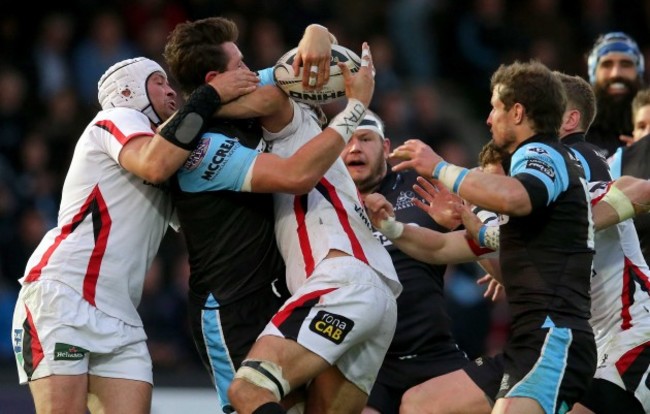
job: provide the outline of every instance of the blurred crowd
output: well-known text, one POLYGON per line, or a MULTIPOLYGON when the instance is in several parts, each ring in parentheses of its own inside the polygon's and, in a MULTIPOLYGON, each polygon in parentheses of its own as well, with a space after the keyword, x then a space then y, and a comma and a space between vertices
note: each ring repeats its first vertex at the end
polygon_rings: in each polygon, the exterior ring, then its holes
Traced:
MULTIPOLYGON (((586 55, 598 34, 620 29, 634 37, 650 62, 650 2, 643 0, 582 0, 569 2, 557 0, 292 0, 122 0, 110 1, 77 0, 56 2, 28 12, 18 5, 4 5, 0 19, 0 316, 0 358, 7 369, 14 370, 11 351, 10 316, 26 261, 46 231, 56 223, 61 186, 77 139, 97 109, 97 82, 103 72, 116 61, 142 55, 164 64, 161 54, 168 34, 177 23, 220 14, 234 19, 241 30, 239 44, 249 68, 260 69, 273 65, 279 56, 294 46, 309 23, 319 23, 328 27, 341 44, 360 52, 362 41, 369 41, 377 70, 375 95, 371 106, 386 123, 386 134, 395 145, 414 136, 428 143, 449 162, 466 167, 476 166, 478 150, 491 137, 484 121, 489 111, 489 76, 501 63, 537 58, 554 70, 587 77, 586 55)), ((199 364, 187 332, 185 304, 188 270, 183 242, 179 235, 170 230, 148 277, 140 309, 150 341, 154 367, 178 370, 199 364)), ((450 267, 447 290, 458 342, 472 357, 499 347, 507 333, 507 312, 484 299, 474 280, 481 275, 475 264, 450 267)))

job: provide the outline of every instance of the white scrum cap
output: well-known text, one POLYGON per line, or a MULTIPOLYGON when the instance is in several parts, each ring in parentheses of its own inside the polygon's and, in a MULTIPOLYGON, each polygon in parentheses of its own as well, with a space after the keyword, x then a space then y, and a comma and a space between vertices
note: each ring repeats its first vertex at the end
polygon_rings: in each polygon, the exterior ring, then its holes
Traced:
POLYGON ((125 107, 135 109, 142 112, 156 125, 161 124, 161 119, 155 111, 149 98, 146 85, 149 77, 155 72, 161 72, 166 78, 167 76, 163 68, 156 62, 147 58, 141 57, 124 60, 113 65, 104 73, 98 83, 98 99, 102 109, 108 109, 114 107, 125 107))
POLYGON ((362 129, 367 129, 376 132, 381 138, 385 138, 384 131, 384 126, 381 120, 376 114, 369 110, 367 110, 365 115, 363 119, 357 127, 357 130, 362 129))

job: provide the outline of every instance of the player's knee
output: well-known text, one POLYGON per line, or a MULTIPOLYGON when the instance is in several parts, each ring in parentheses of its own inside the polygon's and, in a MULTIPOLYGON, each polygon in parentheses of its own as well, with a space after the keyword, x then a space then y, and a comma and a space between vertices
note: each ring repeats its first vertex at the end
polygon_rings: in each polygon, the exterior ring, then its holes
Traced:
POLYGON ((406 414, 417 413, 419 412, 417 408, 418 394, 417 389, 416 391, 415 387, 409 389, 403 394, 400 405, 399 414, 406 414))
POLYGON ((265 389, 272 393, 278 402, 288 394, 290 390, 290 384, 283 376, 281 367, 273 362, 256 360, 245 360, 236 373, 235 378, 243 381, 234 381, 229 390, 229 397, 231 397, 231 401, 236 401, 241 395, 243 388, 246 388, 246 384, 252 384, 260 388, 265 389))

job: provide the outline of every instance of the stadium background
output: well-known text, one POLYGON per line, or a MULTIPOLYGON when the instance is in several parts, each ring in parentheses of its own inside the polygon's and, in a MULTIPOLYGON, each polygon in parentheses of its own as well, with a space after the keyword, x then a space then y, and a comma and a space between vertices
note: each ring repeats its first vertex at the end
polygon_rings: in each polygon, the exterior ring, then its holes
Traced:
MULTIPOLYGON (((271 0, 136 0, 106 1, 80 0, 54 2, 31 9, 14 2, 0 6, 0 413, 33 413, 27 387, 18 387, 11 347, 10 332, 11 314, 25 262, 44 233, 55 224, 61 187, 77 137, 97 109, 96 82, 108 66, 122 59, 142 55, 160 61, 167 34, 178 22, 221 14, 236 20, 240 29, 239 45, 251 69, 270 67, 281 54, 296 45, 305 26, 315 22, 327 26, 346 47, 359 51, 363 40, 370 43, 377 68, 376 91, 371 107, 385 120, 387 135, 395 144, 414 136, 425 140, 450 161, 469 167, 475 166, 478 150, 491 136, 484 122, 490 109, 489 75, 502 63, 537 58, 555 70, 586 77, 586 54, 599 33, 621 29, 635 38, 650 62, 650 0, 297 0, 293 1, 271 0)), ((186 409, 206 410, 212 399, 208 377, 199 364, 187 332, 184 307, 188 273, 182 239, 171 231, 166 237, 146 284, 141 309, 155 366, 154 413, 177 412, 174 402, 186 409)), ((447 288, 457 339, 470 356, 497 351, 507 331, 507 314, 502 306, 488 303, 473 282, 481 274, 474 264, 450 267, 447 288)), ((326 112, 335 113, 333 105, 326 112)))

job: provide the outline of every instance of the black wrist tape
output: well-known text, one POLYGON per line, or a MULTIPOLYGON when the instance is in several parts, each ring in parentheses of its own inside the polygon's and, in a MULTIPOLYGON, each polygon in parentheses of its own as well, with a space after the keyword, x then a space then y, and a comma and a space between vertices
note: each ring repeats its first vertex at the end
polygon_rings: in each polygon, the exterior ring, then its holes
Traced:
POLYGON ((189 97, 186 102, 164 125, 160 132, 161 136, 173 144, 179 147, 190 151, 194 150, 200 137, 205 130, 209 120, 221 105, 221 100, 219 95, 215 89, 209 85, 205 84, 197 88, 189 97))

